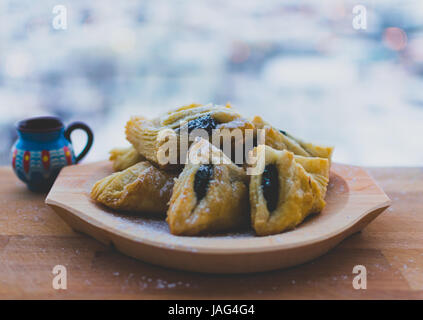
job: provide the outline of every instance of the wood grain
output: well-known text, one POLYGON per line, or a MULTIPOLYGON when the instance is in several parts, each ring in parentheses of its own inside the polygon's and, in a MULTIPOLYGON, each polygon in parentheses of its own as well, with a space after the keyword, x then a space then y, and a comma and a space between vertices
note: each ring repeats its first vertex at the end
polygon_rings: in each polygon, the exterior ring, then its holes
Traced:
POLYGON ((421 196, 423 189, 423 168, 373 168, 368 170, 392 200, 392 206, 360 233, 353 235, 327 254, 311 262, 285 270, 246 275, 207 275, 189 272, 176 271, 150 265, 128 257, 86 236, 74 232, 49 208, 43 204, 45 196, 30 193, 8 168, 0 168, 0 202, 2 206, 0 213, 0 299, 54 298, 59 299, 199 299, 203 298, 242 299, 423 299, 423 200, 421 196), (52 269, 57 264, 66 265, 68 272, 68 289, 59 291, 52 289, 52 269), (367 290, 354 290, 352 286, 352 268, 358 264, 365 265, 368 272, 367 290))

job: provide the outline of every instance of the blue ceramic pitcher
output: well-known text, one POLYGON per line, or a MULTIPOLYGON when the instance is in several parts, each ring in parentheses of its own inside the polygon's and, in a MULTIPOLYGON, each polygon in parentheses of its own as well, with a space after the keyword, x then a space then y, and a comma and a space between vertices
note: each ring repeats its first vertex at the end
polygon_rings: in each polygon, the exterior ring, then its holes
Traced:
POLYGON ((85 124, 81 122, 75 122, 69 125, 66 129, 59 118, 46 116, 26 119, 17 123, 18 139, 12 148, 12 165, 16 174, 22 181, 26 183, 29 189, 33 191, 42 192, 49 190, 62 167, 77 163, 85 156, 91 147, 93 142, 93 134, 90 128, 85 124), (70 138, 71 132, 76 129, 80 129, 85 131, 88 137, 86 145, 79 155, 75 156, 70 138))

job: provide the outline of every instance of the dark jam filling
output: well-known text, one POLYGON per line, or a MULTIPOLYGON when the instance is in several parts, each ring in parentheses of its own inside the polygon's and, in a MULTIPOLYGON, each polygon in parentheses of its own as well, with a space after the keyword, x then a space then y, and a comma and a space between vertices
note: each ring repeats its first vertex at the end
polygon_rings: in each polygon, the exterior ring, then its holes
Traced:
POLYGON ((211 136, 212 132, 212 130, 216 128, 218 124, 214 118, 209 115, 206 115, 193 120, 188 121, 188 133, 196 129, 202 129, 206 130, 209 135, 211 136))
POLYGON ((279 187, 278 170, 274 164, 270 164, 265 167, 262 177, 262 188, 264 197, 267 203, 267 207, 269 212, 273 212, 276 208, 278 203, 279 191, 279 187))
POLYGON ((213 175, 213 165, 209 164, 205 165, 201 165, 199 169, 197 171, 195 175, 194 184, 194 190, 196 194, 197 200, 197 201, 201 201, 205 196, 211 179, 213 175))
POLYGON ((280 130, 279 130, 282 134, 286 136, 287 135, 286 131, 280 130))

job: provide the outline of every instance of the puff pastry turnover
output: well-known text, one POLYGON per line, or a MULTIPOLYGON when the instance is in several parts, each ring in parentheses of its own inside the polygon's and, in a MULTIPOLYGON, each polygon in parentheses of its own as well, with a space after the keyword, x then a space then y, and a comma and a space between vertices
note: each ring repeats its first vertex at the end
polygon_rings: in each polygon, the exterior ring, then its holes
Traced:
POLYGON ((244 170, 234 164, 218 149, 205 140, 201 139, 191 146, 189 153, 189 161, 175 183, 167 215, 167 220, 171 233, 177 235, 197 235, 202 233, 223 231, 248 224, 248 198, 247 177, 244 170))
POLYGON ((93 187, 91 191, 91 198, 111 208, 119 210, 137 212, 144 212, 165 213, 168 207, 168 203, 170 199, 176 175, 160 170, 147 161, 142 161, 124 170, 113 174, 98 181, 93 187))
POLYGON ((132 147, 122 148, 115 148, 110 151, 110 155, 109 160, 112 161, 114 171, 121 171, 126 169, 132 166, 141 161, 145 160, 145 158, 135 150, 135 148, 131 146, 132 147))
POLYGON ((254 149, 257 159, 257 165, 261 167, 260 174, 251 176, 249 193, 250 197, 251 215, 252 226, 258 235, 266 235, 275 234, 293 228, 302 222, 309 214, 319 212, 325 207, 324 199, 327 187, 329 174, 329 159, 297 156, 286 150, 279 151, 263 144, 254 149))
POLYGON ((333 147, 322 146, 306 142, 300 139, 296 138, 284 131, 276 129, 266 122, 259 116, 255 116, 252 121, 256 129, 261 129, 265 130, 265 140, 264 144, 269 146, 277 150, 287 150, 292 152, 297 155, 309 157, 315 157, 328 158, 330 163, 333 151, 333 147))
MULTIPOLYGON (((177 145, 177 155, 181 155, 185 156, 188 150, 190 142, 186 145, 181 145, 181 133, 196 134, 195 129, 202 129, 208 134, 209 142, 213 142, 212 129, 227 129, 226 132, 231 132, 235 129, 240 129, 242 133, 246 129, 254 129, 253 124, 238 113, 229 105, 223 106, 214 105, 210 104, 206 105, 191 104, 166 113, 160 117, 155 119, 149 120, 139 117, 132 117, 128 122, 126 126, 126 134, 127 140, 131 142, 135 149, 149 160, 163 167, 168 167, 168 162, 161 160, 159 151, 161 146, 168 141, 165 137, 173 134, 177 145)), ((243 143, 244 137, 241 135, 238 140, 234 139, 233 143, 243 143)), ((176 163, 187 163, 178 157, 176 163)))

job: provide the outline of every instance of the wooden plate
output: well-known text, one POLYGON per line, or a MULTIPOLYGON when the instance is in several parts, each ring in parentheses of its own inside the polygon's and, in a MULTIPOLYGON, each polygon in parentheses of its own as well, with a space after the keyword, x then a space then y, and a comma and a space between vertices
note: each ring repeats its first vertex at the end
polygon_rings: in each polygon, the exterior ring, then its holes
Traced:
POLYGON ((297 265, 315 258, 325 253, 348 236, 362 229, 390 205, 390 200, 374 181, 362 168, 339 164, 332 165, 329 185, 326 200, 328 205, 320 214, 310 217, 295 230, 272 236, 258 237, 251 232, 226 234, 198 237, 184 237, 171 235, 164 219, 136 217, 114 212, 94 203, 89 196, 90 190, 94 182, 112 173, 111 164, 106 161, 97 163, 69 166, 62 170, 46 199, 46 204, 50 205, 73 229, 85 233, 106 244, 112 244, 120 251, 128 255, 144 261, 159 265, 178 269, 208 273, 245 273, 265 271, 297 265))

